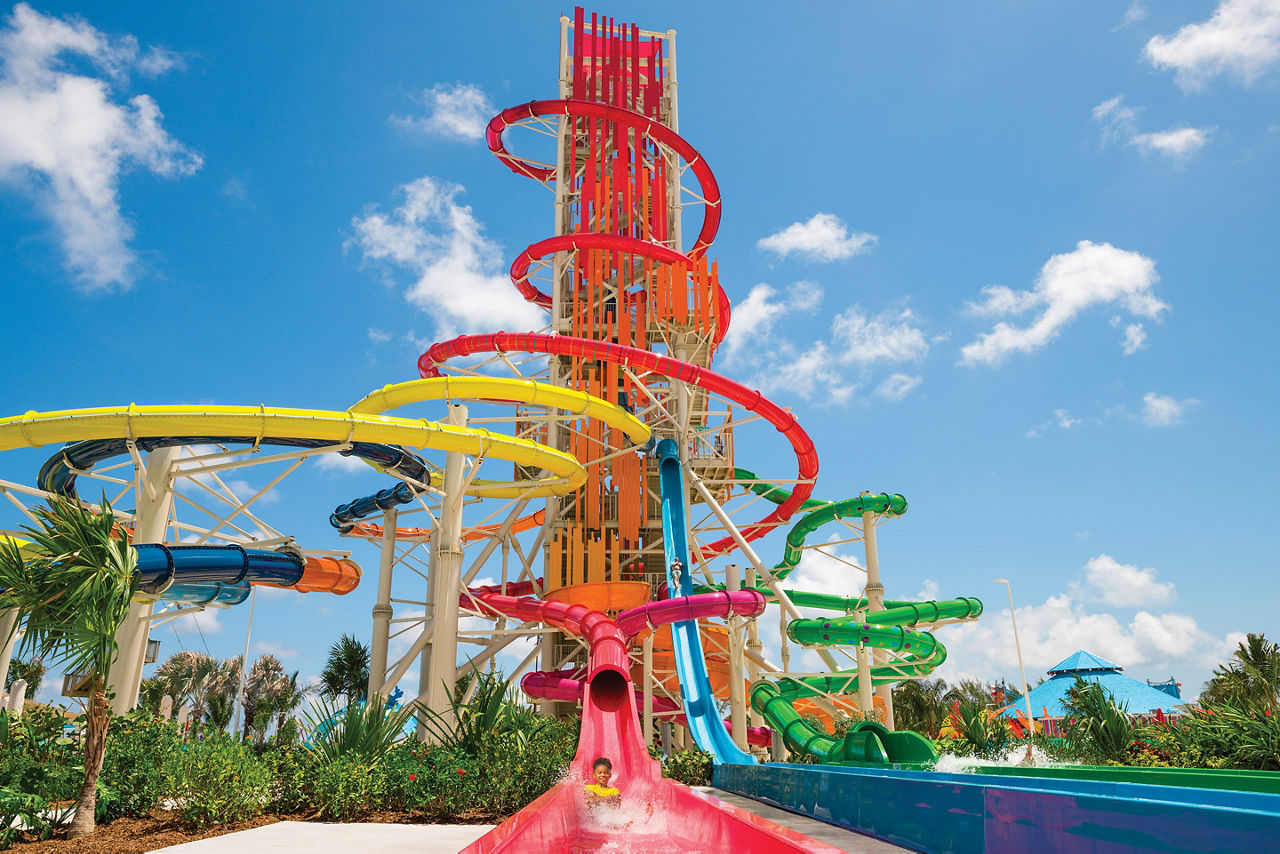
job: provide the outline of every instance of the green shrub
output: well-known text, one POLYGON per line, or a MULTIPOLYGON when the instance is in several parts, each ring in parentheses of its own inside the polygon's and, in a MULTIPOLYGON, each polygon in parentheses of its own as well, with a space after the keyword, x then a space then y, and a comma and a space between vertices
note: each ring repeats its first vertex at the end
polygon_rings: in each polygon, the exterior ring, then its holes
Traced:
POLYGON ((317 763, 313 756, 301 746, 290 745, 269 750, 260 759, 270 775, 271 785, 267 809, 274 813, 290 815, 302 812, 313 812, 316 808, 314 802, 314 768, 317 763))
POLYGON ((0 785, 50 801, 75 799, 83 780, 83 759, 77 741, 62 735, 63 727, 69 721, 66 717, 51 710, 32 708, 13 720, 7 711, 0 711, 0 785))
POLYGON ((182 750, 182 741, 176 725, 144 713, 132 713, 111 721, 103 768, 99 780, 99 796, 95 811, 96 821, 108 822, 125 815, 145 816, 172 795, 174 784, 169 776, 174 758, 182 750))
POLYGON ((690 786, 710 785, 712 777, 713 763, 711 755, 700 750, 675 750, 662 764, 662 776, 672 779, 690 786))
POLYGON ((352 821, 374 810, 385 807, 386 774, 379 763, 368 763, 358 758, 350 757, 315 763, 312 787, 314 794, 314 804, 323 818, 339 821, 352 821))
POLYGON ((183 750, 177 752, 170 764, 170 774, 175 783, 174 794, 179 804, 178 812, 183 819, 197 828, 250 818, 261 813, 271 798, 271 782, 267 767, 258 761, 251 749, 218 732, 199 741, 189 742, 183 750))
POLYGON ((50 804, 47 800, 38 796, 6 787, 0 787, 0 850, 8 849, 20 834, 39 840, 46 840, 52 837, 53 824, 47 814, 50 804))
POLYGON ((1008 719, 1001 715, 992 714, 990 710, 982 705, 962 699, 957 701, 951 712, 949 721, 962 742, 968 745, 969 750, 967 754, 989 759, 1002 755, 1011 740, 1011 732, 1008 719))
POLYGON ((1144 739, 1152 749, 1168 755, 1172 764, 1200 767, 1218 767, 1253 770, 1280 770, 1280 716, 1263 707, 1237 708, 1227 705, 1214 704, 1193 711, 1190 715, 1162 724, 1153 724, 1143 730, 1144 739))

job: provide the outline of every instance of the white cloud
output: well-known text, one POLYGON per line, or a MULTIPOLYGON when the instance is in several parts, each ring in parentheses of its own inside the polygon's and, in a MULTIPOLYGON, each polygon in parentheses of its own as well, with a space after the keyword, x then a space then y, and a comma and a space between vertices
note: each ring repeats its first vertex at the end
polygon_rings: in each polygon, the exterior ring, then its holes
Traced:
POLYGON ((482 139, 488 122, 495 114, 495 110, 487 94, 477 85, 458 82, 452 85, 438 84, 422 92, 421 101, 426 109, 426 116, 391 117, 393 122, 402 127, 415 130, 426 135, 465 141, 478 141, 482 139))
POLYGON ((910 375, 902 373, 895 373, 886 379, 877 387, 876 394, 888 400, 897 401, 903 399, 922 382, 922 377, 918 375, 910 375))
MULTIPOLYGON (((1029 680, 1033 681, 1049 668, 1081 648, 1125 667, 1127 674, 1139 680, 1161 678, 1175 673, 1189 686, 1228 656, 1240 637, 1236 632, 1217 638, 1200 627, 1194 617, 1182 613, 1138 610, 1128 620, 1111 612, 1094 610, 1091 603, 1104 604, 1088 574, 1068 584, 1068 591, 1050 596, 1043 603, 1021 606, 1016 609, 1019 638, 1029 680)), ((1003 676, 1016 679, 1018 665, 1008 608, 986 611, 978 622, 942 628, 937 636, 948 647, 948 660, 935 674, 950 681, 967 677, 986 681, 1003 676)), ((1176 594, 1173 585, 1142 577, 1146 570, 1115 564, 1132 587, 1112 587, 1112 598, 1120 600, 1130 593, 1129 607, 1146 596, 1148 601, 1171 601, 1176 594)), ((1089 563, 1105 569, 1104 555, 1089 563)), ((1191 700, 1194 688, 1184 692, 1184 699, 1191 700)))
POLYGON ((920 601, 928 601, 937 600, 940 595, 940 585, 934 579, 924 579, 921 588, 915 595, 915 600, 920 601))
POLYGON ((1157 68, 1174 70, 1176 82, 1185 90, 1198 90, 1217 74, 1231 74, 1248 86, 1280 59, 1280 0, 1222 0, 1209 20, 1186 25, 1171 37, 1155 36, 1145 45, 1145 56, 1157 68))
POLYGON ((239 201, 246 201, 248 198, 248 191, 246 186, 240 178, 232 176, 223 183, 222 191, 222 195, 227 198, 239 201))
POLYGON ((1154 153, 1166 156, 1177 161, 1185 161, 1205 146, 1214 128, 1183 127, 1160 132, 1137 134, 1131 140, 1131 144, 1147 153, 1154 153))
POLYGON ((884 313, 868 318, 856 305, 836 316, 832 323, 833 345, 837 350, 839 362, 863 364, 885 361, 890 362, 912 361, 922 359, 930 348, 923 331, 912 325, 913 316, 909 308, 895 314, 884 313))
POLYGON ((374 209, 351 222, 357 235, 350 241, 359 247, 365 260, 409 271, 416 279, 405 291, 406 300, 434 318, 439 337, 470 331, 525 331, 545 326, 545 312, 523 299, 502 270, 502 250, 484 234, 484 229, 468 206, 457 204, 454 199, 464 188, 425 176, 400 188, 405 201, 388 215, 374 209))
POLYGON ((1126 10, 1125 18, 1121 25, 1114 29, 1118 30, 1129 27, 1145 19, 1148 13, 1143 3, 1139 0, 1135 0, 1126 10))
POLYGON ((1068 430, 1081 424, 1083 419, 1071 415, 1066 409, 1054 409, 1053 417, 1028 430, 1025 436, 1029 438, 1040 438, 1051 426, 1056 426, 1061 429, 1068 430))
POLYGON ((1129 140, 1137 131, 1137 120, 1140 110, 1123 104, 1123 95, 1118 95, 1095 106, 1092 111, 1093 119, 1101 125, 1101 134, 1104 144, 1129 140))
POLYGON ((768 284, 761 283, 752 288, 746 299, 733 306, 731 324, 723 344, 726 360, 731 363, 744 346, 757 342, 770 334, 775 320, 788 313, 813 311, 821 302, 823 293, 821 288, 811 282, 801 281, 791 285, 784 299, 776 299, 778 292, 768 284))
POLYGON ((796 222, 773 234, 757 241, 757 248, 773 252, 784 258, 793 252, 815 261, 829 262, 843 259, 868 251, 879 240, 876 235, 868 233, 850 232, 842 220, 832 214, 818 213, 805 222, 796 222))
POLYGON ((1114 143, 1122 143, 1138 149, 1142 154, 1163 156, 1177 164, 1183 164, 1206 145, 1216 128, 1210 127, 1192 127, 1188 126, 1156 132, 1143 133, 1139 131, 1138 118, 1142 110, 1125 105, 1122 96, 1116 96, 1095 106, 1092 111, 1093 118, 1100 126, 1100 133, 1103 145, 1114 143))
POLYGON ((206 637, 221 632, 224 627, 221 621, 219 611, 212 608, 188 613, 177 618, 169 624, 177 633, 189 633, 193 635, 201 633, 206 637))
MULTIPOLYGON (((1125 335, 1122 347, 1124 355, 1132 355, 1145 347, 1147 336, 1143 324, 1139 323, 1125 325, 1125 335)), ((1119 319, 1117 316, 1113 325, 1118 325, 1119 319)))
POLYGON ((355 456, 345 456, 339 453, 325 453, 316 458, 316 467, 325 471, 344 474, 353 474, 374 471, 362 458, 355 456))
POLYGON ((1171 397, 1158 395, 1154 392, 1148 392, 1143 396, 1144 406, 1142 417, 1142 422, 1148 426, 1158 427, 1169 426, 1180 423, 1183 419, 1186 409, 1198 403, 1197 399, 1191 398, 1178 400, 1171 397))
POLYGON ((1175 600, 1175 586, 1173 582, 1161 582, 1156 580, 1156 570, 1152 568, 1139 569, 1136 565, 1122 564, 1105 553, 1092 558, 1086 563, 1083 580, 1071 589, 1082 598, 1118 607, 1137 607, 1167 605, 1175 600))
POLYGON ((281 660, 285 660, 296 657, 299 653, 297 649, 292 647, 266 640, 260 640, 254 644, 254 650, 260 654, 266 654, 271 655, 281 660))
POLYGON ((368 328, 368 337, 371 343, 377 344, 389 342, 393 337, 392 334, 377 328, 368 328))
POLYGON ((107 37, 82 19, 47 17, 20 2, 8 20, 8 28, 0 34, 0 180, 29 192, 53 223, 70 273, 88 290, 130 286, 136 275, 136 257, 129 245, 135 231, 122 212, 119 190, 120 175, 138 167, 164 177, 188 176, 201 167, 202 158, 171 137, 161 127, 162 113, 153 98, 142 93, 120 103, 112 88, 123 88, 131 71, 154 75, 180 65, 177 56, 156 48, 142 55, 134 36, 107 37), (72 60, 84 60, 102 76, 94 77, 70 71, 72 60))
POLYGON ((978 316, 1004 316, 1022 313, 1034 307, 1042 307, 1042 312, 1027 327, 1018 327, 1002 321, 962 349, 961 364, 998 366, 1011 353, 1029 353, 1044 346, 1052 340, 1084 310, 1097 305, 1119 304, 1131 314, 1156 319, 1169 307, 1156 298, 1152 289, 1158 278, 1154 261, 1138 253, 1118 249, 1107 243, 1096 244, 1086 240, 1078 243, 1075 251, 1050 257, 1041 270, 1033 290, 1017 292, 1000 285, 984 287, 982 302, 968 305, 969 311, 978 316))

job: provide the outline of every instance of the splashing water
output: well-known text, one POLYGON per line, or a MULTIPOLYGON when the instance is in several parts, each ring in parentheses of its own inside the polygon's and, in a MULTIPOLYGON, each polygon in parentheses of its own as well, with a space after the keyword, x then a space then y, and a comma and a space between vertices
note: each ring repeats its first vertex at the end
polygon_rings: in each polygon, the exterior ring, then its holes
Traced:
MULTIPOLYGON (((976 767, 1016 767, 1024 764, 1026 753, 1026 744, 1015 744, 1000 756, 993 759, 986 759, 970 756, 963 757, 950 754, 943 754, 934 766, 933 771, 945 773, 973 773, 976 767)), ((1063 763, 1053 761, 1040 747, 1033 747, 1032 752, 1036 767, 1050 767, 1059 766, 1063 763)))

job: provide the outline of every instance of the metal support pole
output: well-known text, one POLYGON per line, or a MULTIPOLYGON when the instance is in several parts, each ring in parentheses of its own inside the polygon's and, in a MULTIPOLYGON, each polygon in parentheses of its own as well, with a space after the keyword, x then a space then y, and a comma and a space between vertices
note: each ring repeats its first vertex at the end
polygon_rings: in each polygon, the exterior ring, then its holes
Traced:
POLYGON ((393 615, 393 609, 390 603, 393 571, 395 561, 396 531, 398 511, 394 506, 385 511, 380 552, 379 577, 375 603, 372 609, 373 620, 369 677, 367 693, 369 697, 382 694, 387 672, 387 666, 390 626, 393 615))
MULTIPOLYGON (((446 455, 442 503, 435 547, 432 555, 431 582, 433 606, 433 633, 429 656, 425 653, 427 684, 420 686, 420 691, 428 696, 427 706, 445 718, 446 724, 451 721, 452 709, 450 702, 456 682, 457 634, 459 614, 460 576, 463 553, 461 545, 462 507, 464 497, 462 493, 464 454, 454 452, 446 455)), ((467 423, 467 406, 449 404, 448 423, 454 426, 465 427, 467 423)))
MULTIPOLYGON (((752 547, 696 474, 686 468, 686 475, 692 482, 695 489, 721 524, 728 532, 742 553, 750 562, 774 596, 788 620, 801 619, 802 616, 775 576, 763 563, 752 547)), ((815 651, 827 666, 834 671, 840 669, 832 654, 824 649, 818 647, 815 651)))
POLYGON ((1034 720, 1025 673, 1016 622, 1016 618, 1013 601, 1010 581, 1006 579, 995 579, 999 583, 1003 583, 1007 589, 1010 607, 1011 620, 1020 672, 1022 690, 1028 717, 1028 724, 1032 729, 1032 736, 1034 732, 1034 720))
MULTIPOLYGON (((253 587, 250 597, 249 618, 246 630, 240 678, 236 698, 235 714, 232 729, 232 733, 238 733, 240 729, 241 716, 246 708, 246 686, 250 671, 249 655, 251 631, 256 598, 257 587, 253 587)), ((244 730, 247 731, 252 722, 248 721, 246 716, 244 723, 244 730)), ((348 698, 349 702, 354 698, 348 698)))
MULTIPOLYGON (((134 523, 133 545, 163 543, 172 506, 171 471, 178 454, 179 447, 154 449, 149 455, 137 489, 134 523)), ((112 712, 118 716, 134 708, 139 689, 154 603, 133 602, 117 633, 118 654, 112 668, 109 688, 115 695, 112 701, 112 712)))
MULTIPOLYGON (((862 516, 867 579, 865 594, 868 604, 868 614, 885 610, 884 601, 884 588, 880 578, 876 532, 877 515, 866 508, 866 501, 872 494, 866 490, 860 493, 864 501, 864 511, 862 516)), ((892 701, 892 683, 881 685, 875 688, 875 694, 880 697, 884 705, 886 718, 884 723, 890 730, 894 729, 894 719, 892 701)), ((887 660, 887 652, 878 649, 871 651, 872 661, 876 664, 884 664, 887 660)), ((863 656, 860 650, 859 659, 860 664, 863 656)))

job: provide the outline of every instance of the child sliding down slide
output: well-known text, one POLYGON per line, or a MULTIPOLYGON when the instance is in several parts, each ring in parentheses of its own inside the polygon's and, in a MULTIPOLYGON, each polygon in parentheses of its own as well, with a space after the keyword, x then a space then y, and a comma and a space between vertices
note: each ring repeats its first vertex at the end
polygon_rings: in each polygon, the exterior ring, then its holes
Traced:
POLYGON ((589 783, 585 785, 585 796, 588 807, 594 807, 604 804, 617 807, 621 804, 620 791, 608 785, 612 775, 612 763, 608 758, 600 757, 592 763, 592 770, 595 783, 589 783))

